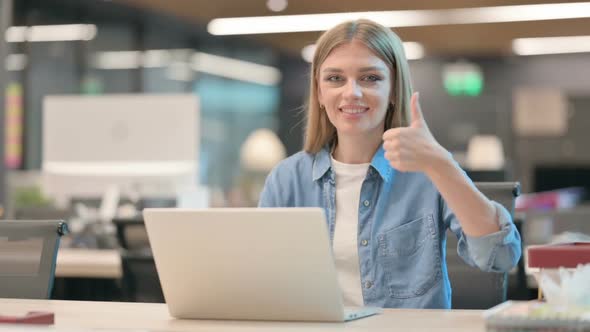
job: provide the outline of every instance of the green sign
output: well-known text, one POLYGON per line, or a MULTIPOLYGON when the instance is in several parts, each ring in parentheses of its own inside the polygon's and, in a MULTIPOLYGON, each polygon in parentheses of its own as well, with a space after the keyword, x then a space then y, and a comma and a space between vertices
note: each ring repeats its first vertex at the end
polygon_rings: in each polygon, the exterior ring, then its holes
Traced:
POLYGON ((452 96, 459 96, 463 95, 468 96, 477 96, 481 94, 484 85, 482 72, 477 66, 469 64, 452 64, 445 67, 443 78, 444 89, 452 96))

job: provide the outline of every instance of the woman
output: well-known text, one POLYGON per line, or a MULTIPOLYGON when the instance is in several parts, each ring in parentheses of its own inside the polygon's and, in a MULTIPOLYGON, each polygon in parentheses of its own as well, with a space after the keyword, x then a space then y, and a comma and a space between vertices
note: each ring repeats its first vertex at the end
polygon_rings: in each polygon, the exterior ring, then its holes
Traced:
POLYGON ((369 20, 358 20, 340 24, 323 34, 318 41, 312 65, 306 136, 304 150, 282 161, 268 177, 259 202, 259 207, 323 207, 326 212, 336 266, 343 293, 345 305, 367 305, 384 307, 451 308, 451 294, 445 261, 445 229, 450 228, 458 237, 458 252, 466 262, 485 271, 507 271, 515 266, 520 256, 520 237, 507 211, 498 203, 488 200, 473 184, 448 153, 432 136, 421 112, 418 93, 412 93, 409 69, 401 41, 391 30, 369 20))

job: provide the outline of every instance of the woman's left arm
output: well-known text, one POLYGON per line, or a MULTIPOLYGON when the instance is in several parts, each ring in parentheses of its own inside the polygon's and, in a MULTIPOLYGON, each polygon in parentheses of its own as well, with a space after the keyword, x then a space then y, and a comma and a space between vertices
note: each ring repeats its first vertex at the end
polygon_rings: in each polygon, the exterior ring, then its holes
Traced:
POLYGON ((469 236, 475 237, 479 237, 500 231, 498 212, 490 200, 480 192, 452 158, 448 157, 433 165, 426 174, 434 184, 449 207, 453 212, 458 220, 464 233, 469 236))
POLYGON ((490 200, 480 192, 452 158, 449 152, 436 141, 430 131, 424 119, 420 106, 418 93, 413 93, 411 101, 412 122, 409 127, 394 128, 387 131, 383 134, 385 156, 393 167, 401 171, 419 171, 424 173, 429 177, 457 218, 465 234, 469 236, 478 237, 493 233, 500 230, 496 209, 490 200))

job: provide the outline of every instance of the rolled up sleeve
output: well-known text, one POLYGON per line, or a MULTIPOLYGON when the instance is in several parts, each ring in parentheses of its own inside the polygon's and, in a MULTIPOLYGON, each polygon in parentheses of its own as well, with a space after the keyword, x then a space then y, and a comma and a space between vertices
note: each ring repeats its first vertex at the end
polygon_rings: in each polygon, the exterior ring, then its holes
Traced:
POLYGON ((471 236, 466 235, 461 229, 458 221, 453 214, 450 223, 451 229, 459 238, 457 251, 459 255, 464 261, 470 265, 475 266, 484 271, 495 272, 506 272, 513 268, 517 264, 522 252, 520 236, 516 228, 508 211, 500 204, 494 201, 491 201, 496 211, 497 221, 500 227, 499 231, 479 237, 471 236))

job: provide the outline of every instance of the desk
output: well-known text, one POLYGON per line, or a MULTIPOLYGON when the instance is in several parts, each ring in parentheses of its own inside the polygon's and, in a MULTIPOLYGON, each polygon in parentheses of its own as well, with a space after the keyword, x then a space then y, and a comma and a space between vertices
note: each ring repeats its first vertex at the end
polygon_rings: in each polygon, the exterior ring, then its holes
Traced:
POLYGON ((59 248, 56 264, 55 281, 52 295, 51 297, 55 299, 70 300, 120 300, 121 296, 120 281, 123 275, 121 257, 118 250, 107 250, 76 248, 59 248))
POLYGON ((55 313, 55 327, 59 328, 144 329, 151 331, 290 331, 404 331, 411 332, 426 331, 481 332, 485 331, 484 321, 481 310, 459 310, 455 311, 435 310, 415 310, 393 309, 385 310, 383 314, 345 323, 323 323, 236 321, 177 320, 170 317, 165 304, 141 303, 66 301, 42 300, 0 299, 0 313, 5 314, 16 314, 20 315, 27 311, 36 310, 48 310, 55 313))
POLYGON ((57 277, 80 278, 89 278, 120 279, 122 276, 122 268, 121 257, 119 251, 114 249, 107 250, 97 249, 88 249, 60 248, 58 252, 55 275, 57 277))

